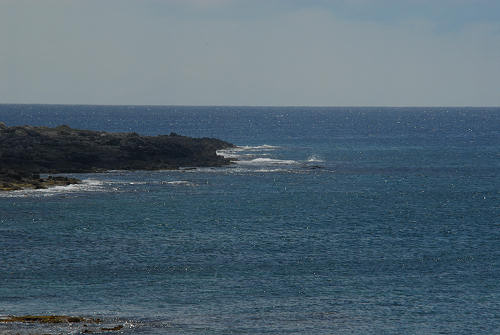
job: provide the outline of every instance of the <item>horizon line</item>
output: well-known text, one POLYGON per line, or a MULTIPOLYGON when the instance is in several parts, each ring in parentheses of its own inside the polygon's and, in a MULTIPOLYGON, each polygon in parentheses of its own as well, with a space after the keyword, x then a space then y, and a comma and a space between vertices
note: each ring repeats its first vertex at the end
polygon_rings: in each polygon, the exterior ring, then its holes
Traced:
POLYGON ((0 102, 0 106, 5 105, 24 105, 47 106, 91 106, 114 107, 204 107, 221 108, 219 107, 228 108, 249 108, 247 107, 256 108, 489 108, 500 108, 500 106, 486 105, 482 106, 466 105, 221 105, 213 104, 215 105, 207 104, 208 105, 200 104, 152 104, 104 104, 82 103, 12 103, 8 102, 6 103, 0 102))

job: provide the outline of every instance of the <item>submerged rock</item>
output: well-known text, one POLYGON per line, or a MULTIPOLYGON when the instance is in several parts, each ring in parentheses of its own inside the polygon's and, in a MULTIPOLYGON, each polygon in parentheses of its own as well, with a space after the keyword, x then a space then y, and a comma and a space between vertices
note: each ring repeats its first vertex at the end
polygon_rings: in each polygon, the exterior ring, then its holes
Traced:
POLYGON ((117 326, 105 328, 106 327, 101 328, 101 330, 106 331, 117 331, 122 329, 124 327, 121 325, 117 325, 117 326))

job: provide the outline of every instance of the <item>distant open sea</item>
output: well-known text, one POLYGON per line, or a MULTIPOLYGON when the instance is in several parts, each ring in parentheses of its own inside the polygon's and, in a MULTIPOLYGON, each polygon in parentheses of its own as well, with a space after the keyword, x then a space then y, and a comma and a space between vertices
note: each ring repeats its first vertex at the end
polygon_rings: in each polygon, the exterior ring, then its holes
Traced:
MULTIPOLYGON (((84 180, 84 184, 50 189, 0 193, 0 315, 57 314, 97 317, 112 325, 123 325, 122 334, 329 334, 500 334, 500 108, 374 108, 112 106, 0 105, 0 120, 10 126, 23 124, 53 126, 64 124, 77 128, 152 135, 174 133, 198 137, 215 137, 234 143, 239 148, 219 153, 240 160, 233 165, 221 168, 203 168, 175 171, 112 171, 100 174, 71 175, 84 180)), ((38 326, 0 323, 0 334, 79 334, 80 329, 67 325, 53 325, 40 332, 38 326)))

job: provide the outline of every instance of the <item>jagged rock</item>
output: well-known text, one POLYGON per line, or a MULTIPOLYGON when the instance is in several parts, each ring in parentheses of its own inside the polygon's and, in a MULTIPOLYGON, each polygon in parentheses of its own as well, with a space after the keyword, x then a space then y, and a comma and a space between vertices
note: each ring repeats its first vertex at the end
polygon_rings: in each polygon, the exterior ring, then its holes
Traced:
POLYGON ((230 161, 216 154, 217 150, 232 147, 230 143, 211 138, 190 138, 173 133, 169 135, 151 136, 141 136, 135 133, 111 133, 95 131, 73 129, 66 125, 62 125, 55 128, 26 126, 18 126, 10 127, 0 124, 0 189, 6 190, 24 188, 31 183, 33 187, 45 187, 51 184, 61 185, 67 182, 71 183, 75 180, 63 179, 40 179, 39 173, 68 173, 99 172, 107 170, 142 170, 175 169, 182 167, 210 167, 228 165, 230 161))

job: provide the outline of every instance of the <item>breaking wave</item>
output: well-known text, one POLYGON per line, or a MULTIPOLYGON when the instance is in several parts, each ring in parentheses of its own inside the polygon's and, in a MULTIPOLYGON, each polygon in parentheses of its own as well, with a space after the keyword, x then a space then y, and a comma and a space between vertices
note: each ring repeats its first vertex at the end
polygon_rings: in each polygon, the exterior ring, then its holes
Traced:
POLYGON ((314 163, 321 163, 325 161, 318 156, 318 155, 313 154, 308 157, 307 162, 314 163))
POLYGON ((265 145, 253 146, 239 146, 232 148, 220 150, 217 151, 217 154, 226 158, 233 159, 239 159, 246 156, 247 157, 256 156, 260 152, 261 156, 263 151, 270 151, 275 150, 281 147, 264 144, 265 145))
POLYGON ((173 181, 164 181, 160 183, 164 184, 178 186, 196 186, 198 185, 194 183, 189 181, 181 180, 177 180, 173 181))
POLYGON ((298 164, 298 162, 294 160, 286 160, 267 158, 254 158, 256 159, 249 160, 245 160, 237 161, 236 163, 240 165, 260 165, 258 166, 265 165, 289 165, 298 164))
POLYGON ((64 194, 68 194, 86 192, 96 192, 104 190, 104 182, 98 180, 92 179, 85 179, 79 184, 73 184, 65 186, 58 186, 50 187, 46 189, 28 189, 3 192, 0 193, 0 197, 8 198, 25 197, 47 197, 59 195, 64 194))
POLYGON ((300 170, 300 169, 321 168, 325 161, 318 155, 312 154, 303 160, 299 160, 287 159, 282 157, 283 152, 279 151, 283 147, 265 144, 256 146, 241 146, 217 151, 217 154, 231 160, 235 163, 232 168, 227 168, 236 173, 243 172, 244 168, 248 172, 281 172, 286 171, 288 172, 300 170))

